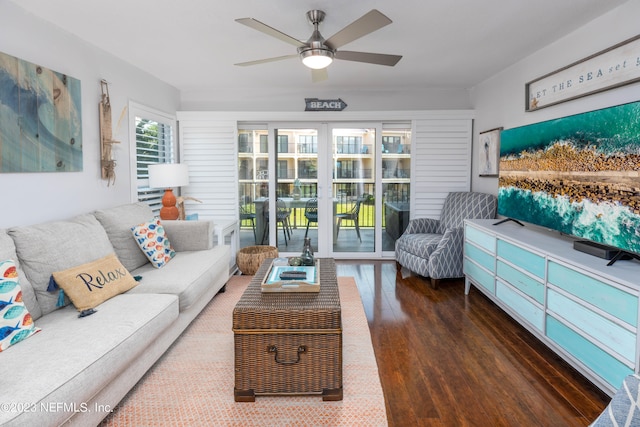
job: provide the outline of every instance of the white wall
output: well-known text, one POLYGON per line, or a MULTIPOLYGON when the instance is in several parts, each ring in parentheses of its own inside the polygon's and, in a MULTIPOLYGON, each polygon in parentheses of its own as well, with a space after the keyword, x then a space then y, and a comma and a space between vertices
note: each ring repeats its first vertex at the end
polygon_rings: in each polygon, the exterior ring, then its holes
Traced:
POLYGON ((258 91, 253 88, 244 90, 233 88, 210 90, 194 90, 181 92, 181 110, 186 111, 279 111, 296 112, 303 111, 305 107, 304 98, 336 99, 341 98, 349 105, 345 111, 454 110, 465 110, 470 108, 469 92, 465 89, 437 88, 394 88, 390 89, 372 88, 360 88, 356 90, 347 88, 310 88, 308 92, 302 93, 281 88, 264 87, 258 91))
POLYGON ((99 208, 113 206, 129 202, 131 180, 129 164, 128 122, 126 116, 119 131, 113 137, 122 142, 114 148, 114 157, 117 163, 115 185, 107 186, 107 182, 100 178, 100 142, 98 108, 101 93, 100 79, 108 80, 112 107, 112 118, 115 129, 122 110, 130 100, 173 114, 177 111, 179 103, 179 93, 177 89, 134 67, 86 43, 80 39, 56 27, 33 16, 11 2, 0 1, 0 51, 68 75, 81 81, 82 105, 83 171, 75 173, 0 173, 0 188, 3 194, 3 208, 0 214, 0 228, 23 225, 64 218, 99 208))
POLYGON ((531 112, 524 112, 525 98, 525 83, 635 36, 639 33, 640 0, 632 0, 600 17, 565 37, 544 48, 482 83, 471 91, 472 106, 476 111, 474 138, 472 177, 472 190, 497 194, 497 178, 478 177, 477 159, 478 155, 477 143, 479 132, 499 127, 510 128, 630 102, 640 100, 640 84, 636 83, 531 112))

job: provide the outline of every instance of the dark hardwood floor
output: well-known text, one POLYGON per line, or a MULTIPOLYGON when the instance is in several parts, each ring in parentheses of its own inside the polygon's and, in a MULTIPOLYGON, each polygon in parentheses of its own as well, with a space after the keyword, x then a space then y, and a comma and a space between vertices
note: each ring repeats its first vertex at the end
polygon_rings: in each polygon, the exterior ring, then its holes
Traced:
POLYGON ((572 368, 475 288, 465 297, 463 280, 444 281, 436 291, 429 287, 427 279, 415 276, 403 279, 397 274, 395 262, 361 261, 337 261, 338 276, 355 276, 368 319, 385 399, 389 426, 585 426, 592 422, 611 399, 572 368))

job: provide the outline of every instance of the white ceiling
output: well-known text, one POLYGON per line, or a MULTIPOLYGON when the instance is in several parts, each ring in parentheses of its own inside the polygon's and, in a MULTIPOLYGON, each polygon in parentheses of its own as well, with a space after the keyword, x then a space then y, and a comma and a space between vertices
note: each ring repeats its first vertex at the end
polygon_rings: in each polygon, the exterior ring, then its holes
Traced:
POLYGON ((362 88, 372 87, 469 88, 626 1, 622 0, 422 0, 357 0, 345 1, 313 0, 300 1, 284 0, 111 0, 104 2, 81 0, 12 0, 19 6, 100 48, 152 74, 181 90, 249 89, 265 86, 304 90, 312 86, 362 88), (295 47, 235 22, 235 18, 252 17, 295 37, 306 41, 313 29, 304 16, 308 9, 322 9, 327 15, 319 30, 327 38, 374 7, 392 19, 392 24, 344 46, 344 50, 351 50, 404 55, 396 67, 389 67, 336 60, 329 68, 329 80, 312 84, 310 72, 296 59, 245 67, 234 66, 235 63, 295 53, 295 47))

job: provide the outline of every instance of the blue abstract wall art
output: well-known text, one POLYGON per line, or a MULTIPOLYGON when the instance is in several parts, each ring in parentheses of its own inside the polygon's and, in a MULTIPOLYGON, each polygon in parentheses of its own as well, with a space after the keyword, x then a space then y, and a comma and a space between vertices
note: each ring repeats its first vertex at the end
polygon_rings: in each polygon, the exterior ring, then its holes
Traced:
POLYGON ((83 170, 81 103, 81 84, 79 80, 7 54, 0 52, 0 173, 39 172, 76 172, 83 170))

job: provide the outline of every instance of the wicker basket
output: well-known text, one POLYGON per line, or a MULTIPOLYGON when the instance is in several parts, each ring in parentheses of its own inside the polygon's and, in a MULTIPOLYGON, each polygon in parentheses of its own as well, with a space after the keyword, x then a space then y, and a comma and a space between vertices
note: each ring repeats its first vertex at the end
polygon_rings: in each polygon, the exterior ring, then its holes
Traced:
POLYGON ((278 248, 271 246, 248 246, 240 250, 237 255, 237 264, 240 271, 246 275, 255 275, 255 274, 265 259, 270 258, 278 258, 278 248))

